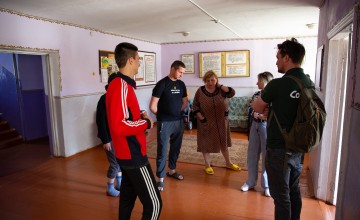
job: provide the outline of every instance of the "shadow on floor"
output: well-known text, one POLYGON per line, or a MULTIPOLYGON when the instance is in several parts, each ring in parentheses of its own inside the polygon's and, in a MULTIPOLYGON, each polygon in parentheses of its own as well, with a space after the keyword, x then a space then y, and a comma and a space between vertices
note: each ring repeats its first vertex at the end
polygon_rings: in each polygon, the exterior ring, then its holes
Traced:
POLYGON ((49 141, 48 137, 30 141, 28 141, 18 145, 6 148, 0 150, 0 177, 9 175, 14 174, 23 170, 35 167, 51 159, 49 141))

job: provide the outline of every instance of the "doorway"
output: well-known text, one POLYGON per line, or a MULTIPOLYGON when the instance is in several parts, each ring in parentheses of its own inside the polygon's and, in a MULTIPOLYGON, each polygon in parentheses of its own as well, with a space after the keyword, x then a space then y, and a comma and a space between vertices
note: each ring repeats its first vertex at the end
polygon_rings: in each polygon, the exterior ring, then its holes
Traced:
POLYGON ((351 48, 352 24, 348 24, 330 37, 328 49, 328 62, 327 71, 325 107, 327 111, 327 123, 325 128, 322 142, 321 161, 321 170, 319 174, 319 186, 318 198, 323 198, 327 202, 331 204, 336 205, 338 190, 340 167, 340 160, 343 148, 344 126, 346 126, 344 121, 345 109, 345 104, 347 101, 347 90, 350 54, 351 48))
POLYGON ((9 122, 10 126, 16 129, 24 141, 28 142, 40 139, 49 143, 49 154, 54 155, 53 151, 51 121, 49 112, 48 89, 50 86, 46 85, 47 79, 47 70, 46 55, 34 54, 29 54, 13 52, 0 52, 0 64, 2 79, 0 82, 2 88, 7 88, 1 93, 4 94, 0 97, 2 118, 9 122))

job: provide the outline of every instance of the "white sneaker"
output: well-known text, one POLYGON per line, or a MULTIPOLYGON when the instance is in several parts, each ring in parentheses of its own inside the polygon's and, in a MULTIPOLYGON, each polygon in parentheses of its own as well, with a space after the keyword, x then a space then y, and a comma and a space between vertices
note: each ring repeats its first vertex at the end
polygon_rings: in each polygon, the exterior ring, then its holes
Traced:
POLYGON ((249 190, 249 187, 245 182, 241 188, 242 189, 240 190, 245 192, 249 190))
POLYGON ((264 194, 266 197, 270 197, 271 196, 270 193, 269 188, 266 188, 264 192, 264 194))

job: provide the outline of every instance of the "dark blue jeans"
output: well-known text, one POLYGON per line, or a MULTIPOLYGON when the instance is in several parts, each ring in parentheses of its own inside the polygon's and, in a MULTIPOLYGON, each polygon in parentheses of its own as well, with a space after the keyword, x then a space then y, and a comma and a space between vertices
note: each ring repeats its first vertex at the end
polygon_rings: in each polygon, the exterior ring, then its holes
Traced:
POLYGON ((289 152, 285 149, 269 149, 268 147, 266 157, 266 169, 268 176, 269 187, 271 196, 274 200, 275 208, 275 220, 299 220, 302 206, 302 202, 300 190, 300 175, 302 170, 301 159, 302 153, 294 153, 289 152))

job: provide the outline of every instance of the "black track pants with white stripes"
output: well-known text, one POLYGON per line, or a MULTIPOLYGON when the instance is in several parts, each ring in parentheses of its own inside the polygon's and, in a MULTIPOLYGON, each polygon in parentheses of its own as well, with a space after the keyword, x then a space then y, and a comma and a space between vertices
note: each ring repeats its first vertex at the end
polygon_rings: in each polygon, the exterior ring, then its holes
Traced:
POLYGON ((162 201, 159 190, 156 186, 156 182, 151 168, 150 164, 146 164, 148 165, 138 168, 130 169, 122 168, 122 180, 120 192, 119 216, 119 220, 130 220, 132 211, 137 197, 139 198, 143 206, 143 213, 142 220, 155 220, 159 218, 161 212, 162 206, 162 201))

